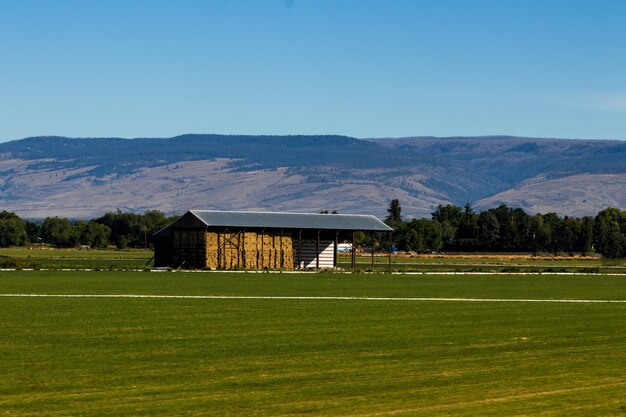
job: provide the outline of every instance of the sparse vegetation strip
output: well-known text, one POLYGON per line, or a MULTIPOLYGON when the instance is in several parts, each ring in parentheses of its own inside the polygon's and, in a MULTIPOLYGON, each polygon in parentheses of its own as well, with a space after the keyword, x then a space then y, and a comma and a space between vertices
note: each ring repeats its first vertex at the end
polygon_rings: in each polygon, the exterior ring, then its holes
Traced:
POLYGON ((354 296, 350 297, 344 296, 240 296, 218 295, 159 295, 137 294, 0 294, 0 297, 64 298, 115 298, 176 299, 191 299, 214 300, 232 299, 235 300, 290 300, 313 301, 395 301, 406 302, 410 301, 417 302, 492 302, 515 303, 626 303, 626 300, 569 299, 505 299, 483 298, 455 298, 433 297, 358 297, 354 296))

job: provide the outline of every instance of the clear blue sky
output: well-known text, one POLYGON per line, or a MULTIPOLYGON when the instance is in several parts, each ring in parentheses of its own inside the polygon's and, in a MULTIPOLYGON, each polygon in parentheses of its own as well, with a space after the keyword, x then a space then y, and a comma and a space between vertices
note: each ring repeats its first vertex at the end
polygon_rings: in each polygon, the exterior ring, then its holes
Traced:
POLYGON ((185 133, 262 134, 341 134, 359 137, 439 136, 503 134, 548 137, 626 139, 626 0, 513 1, 323 0, 177 1, 137 0, 61 1, 0 0, 0 141, 38 135, 148 137, 165 137, 185 133))

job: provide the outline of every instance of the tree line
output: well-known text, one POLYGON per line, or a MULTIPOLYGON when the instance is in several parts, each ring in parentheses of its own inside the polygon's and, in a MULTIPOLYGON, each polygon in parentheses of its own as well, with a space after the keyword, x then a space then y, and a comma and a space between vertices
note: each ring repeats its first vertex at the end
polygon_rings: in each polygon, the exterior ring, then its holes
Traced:
POLYGON ((608 258, 619 258, 626 257, 626 212, 615 208, 608 208, 599 212, 595 217, 587 216, 580 218, 566 216, 561 217, 554 213, 530 215, 520 208, 511 208, 504 204, 478 213, 467 203, 463 208, 453 205, 439 205, 428 220, 424 218, 407 221, 402 220, 400 202, 392 199, 385 222, 394 228, 394 240, 398 250, 419 252, 446 251, 464 251, 471 252, 484 251, 513 252, 579 253, 583 254, 598 253, 608 258))
POLYGON ((178 216, 169 217, 157 210, 149 210, 142 214, 128 213, 108 213, 98 218, 86 221, 82 220, 73 221, 69 219, 60 217, 49 217, 38 223, 22 219, 14 213, 5 211, 0 213, 0 247, 17 246, 22 246, 30 244, 43 243, 65 248, 71 247, 86 246, 93 248, 104 248, 114 244, 118 249, 131 248, 141 248, 149 246, 151 235, 176 219, 178 216))
MULTIPOLYGON (((509 252, 579 253, 583 254, 598 253, 608 258, 626 258, 626 212, 615 208, 607 208, 596 215, 579 218, 566 216, 561 217, 554 213, 530 215, 520 208, 511 208, 504 204, 478 213, 467 203, 463 208, 453 205, 439 205, 431 215, 431 219, 423 218, 405 221, 402 216, 400 203, 397 199, 391 201, 385 222, 394 228, 393 239, 397 250, 424 253, 438 251, 454 251, 475 252, 486 251, 509 252)), ((142 214, 109 212, 96 219, 72 221, 66 218, 48 217, 40 223, 24 220, 14 213, 4 211, 0 213, 0 247, 45 243, 60 247, 88 246, 92 248, 104 248, 112 244, 120 249, 149 247, 151 235, 175 220, 178 216, 169 217, 157 210, 149 210, 142 214)), ((361 235, 358 243, 371 244, 367 235, 361 235)))

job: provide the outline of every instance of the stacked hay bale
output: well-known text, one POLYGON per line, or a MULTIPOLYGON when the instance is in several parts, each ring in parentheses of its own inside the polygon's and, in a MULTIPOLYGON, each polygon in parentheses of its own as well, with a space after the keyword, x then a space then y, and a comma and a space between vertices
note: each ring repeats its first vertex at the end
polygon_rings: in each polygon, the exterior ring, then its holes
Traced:
POLYGON ((213 269, 233 269, 238 267, 241 257, 241 253, 239 249, 239 244, 240 236, 236 233, 225 233, 207 232, 205 238, 206 242, 205 263, 205 267, 213 269))
POLYGON ((282 253, 282 269, 294 269, 294 258, 293 241, 291 235, 282 235, 282 245, 281 249, 282 253))
POLYGON ((224 242, 222 246, 223 269, 238 269, 240 266, 241 257, 240 244, 240 240, 241 236, 237 233, 223 233, 224 242))
POLYGON ((258 237, 257 233, 253 232, 244 232, 241 237, 242 241, 240 247, 242 252, 241 257, 243 263, 242 267, 248 270, 258 269, 258 261, 257 257, 258 253, 258 246, 257 241, 258 237))
POLYGON ((205 240, 206 240, 206 268, 216 269, 219 267, 218 256, 218 238, 217 233, 211 232, 207 232, 205 240))
POLYGON ((226 233, 206 232, 205 264, 207 268, 218 269, 294 269, 294 258, 293 241, 290 234, 284 234, 268 232, 264 233, 248 232, 226 233))
POLYGON ((260 257, 259 261, 260 269, 275 269, 276 261, 276 256, 274 248, 274 236, 269 233, 264 233, 259 235, 257 240, 260 251, 260 257))

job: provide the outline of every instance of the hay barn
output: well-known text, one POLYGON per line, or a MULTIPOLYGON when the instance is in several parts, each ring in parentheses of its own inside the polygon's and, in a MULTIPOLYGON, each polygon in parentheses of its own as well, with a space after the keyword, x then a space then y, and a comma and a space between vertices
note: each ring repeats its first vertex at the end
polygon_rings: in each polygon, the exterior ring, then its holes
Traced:
MULTIPOLYGON (((337 243, 344 240, 354 241, 356 232, 387 233, 390 242, 392 229, 374 216, 366 215, 280 213, 190 210, 177 220, 153 235, 155 250, 155 267, 215 269, 245 269, 252 270, 273 269, 280 270, 333 268, 337 266, 337 243)), ((354 268, 355 257, 353 252, 352 263, 354 268)))

